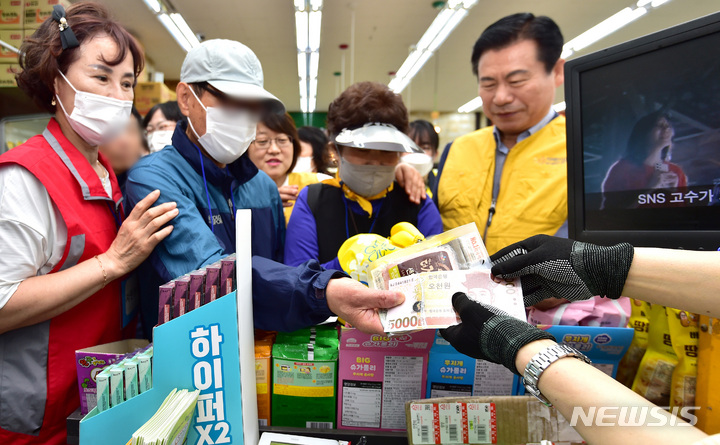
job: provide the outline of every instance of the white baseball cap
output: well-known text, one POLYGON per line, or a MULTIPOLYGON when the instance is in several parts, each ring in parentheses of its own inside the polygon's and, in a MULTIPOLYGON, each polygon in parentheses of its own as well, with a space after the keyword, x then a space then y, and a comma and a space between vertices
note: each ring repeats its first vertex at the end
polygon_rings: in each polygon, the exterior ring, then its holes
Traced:
POLYGON ((222 39, 206 40, 188 52, 181 69, 180 82, 193 83, 207 82, 216 89, 233 98, 251 100, 257 100, 266 102, 271 112, 282 113, 286 111, 283 102, 263 88, 263 71, 259 60, 251 49, 237 41, 222 39))

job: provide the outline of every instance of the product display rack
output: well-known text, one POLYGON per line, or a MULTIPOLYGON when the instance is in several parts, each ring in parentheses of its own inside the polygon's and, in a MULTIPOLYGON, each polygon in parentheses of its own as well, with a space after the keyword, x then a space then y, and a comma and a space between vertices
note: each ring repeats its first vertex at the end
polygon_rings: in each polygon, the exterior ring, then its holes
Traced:
MULTIPOLYGON (((261 426, 260 432, 267 432, 296 435, 339 440, 351 442, 352 445, 407 445, 408 441, 406 432, 393 432, 339 429, 312 429, 283 427, 261 426)), ((82 417, 79 408, 67 418, 67 443, 70 445, 79 445, 79 424, 82 417)))

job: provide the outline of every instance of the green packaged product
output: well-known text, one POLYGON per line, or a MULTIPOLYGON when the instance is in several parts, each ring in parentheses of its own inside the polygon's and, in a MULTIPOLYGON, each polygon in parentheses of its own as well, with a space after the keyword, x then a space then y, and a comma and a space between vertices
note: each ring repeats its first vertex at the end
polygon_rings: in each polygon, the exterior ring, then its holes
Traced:
POLYGON ((337 330, 324 328, 310 332, 279 335, 273 349, 273 376, 271 412, 271 421, 273 426, 312 428, 335 428, 337 397, 336 387, 337 383, 338 343, 337 330))
POLYGON ((108 368, 106 367, 98 373, 96 377, 97 397, 97 408, 99 412, 105 411, 110 408, 110 374, 108 368))

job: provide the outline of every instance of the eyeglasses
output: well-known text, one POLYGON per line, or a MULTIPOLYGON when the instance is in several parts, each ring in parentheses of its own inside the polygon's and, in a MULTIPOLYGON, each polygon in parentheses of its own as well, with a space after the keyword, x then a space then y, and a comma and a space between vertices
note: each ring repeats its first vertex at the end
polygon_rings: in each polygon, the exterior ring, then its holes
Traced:
POLYGON ((286 148, 292 145, 292 138, 285 136, 280 136, 275 138, 261 139, 257 139, 253 141, 255 146, 260 149, 269 149, 274 140, 274 142, 278 148, 286 148))
POLYGON ((144 132, 146 136, 155 131, 170 131, 174 130, 176 126, 176 122, 167 120, 166 121, 162 121, 158 123, 154 126, 150 125, 147 126, 144 132))

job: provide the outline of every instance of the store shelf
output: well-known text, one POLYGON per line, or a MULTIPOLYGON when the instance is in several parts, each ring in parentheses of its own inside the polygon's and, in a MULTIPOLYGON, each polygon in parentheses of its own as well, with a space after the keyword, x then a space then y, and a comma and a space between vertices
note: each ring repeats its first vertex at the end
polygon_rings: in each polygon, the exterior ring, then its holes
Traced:
MULTIPOLYGON (((352 445, 358 445, 364 443, 367 445, 407 445, 407 434, 404 432, 393 432, 335 429, 314 429, 279 427, 260 427, 260 432, 268 432, 297 435, 340 440, 351 442, 352 445)), ((82 417, 79 408, 67 418, 67 443, 70 445, 79 445, 79 424, 82 417)))
POLYGON ((306 436, 347 441, 354 445, 362 444, 363 442, 368 445, 407 445, 408 443, 406 432, 391 432, 377 431, 357 430, 335 429, 309 429, 301 428, 271 427, 260 427, 260 432, 268 432, 306 436))

